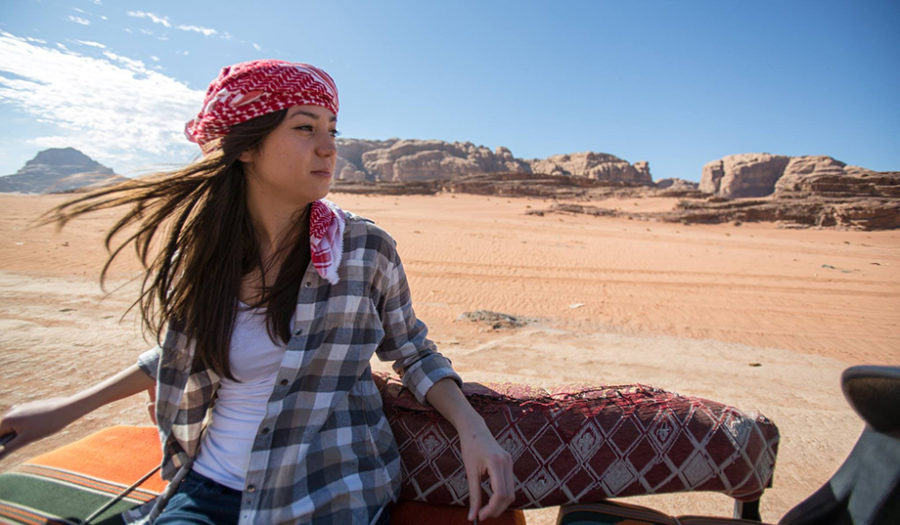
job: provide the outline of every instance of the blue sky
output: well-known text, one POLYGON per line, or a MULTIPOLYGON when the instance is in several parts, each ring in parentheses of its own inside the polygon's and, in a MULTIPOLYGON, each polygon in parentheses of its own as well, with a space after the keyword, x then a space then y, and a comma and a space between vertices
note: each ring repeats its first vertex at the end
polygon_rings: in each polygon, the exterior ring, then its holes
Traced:
POLYGON ((12 174, 44 147, 74 146, 120 173, 131 175, 190 161, 198 149, 183 139, 183 125, 199 108, 205 87, 225 64, 258 58, 278 58, 323 66, 337 81, 341 98, 339 128, 344 137, 379 139, 392 137, 468 141, 490 147, 508 146, 516 157, 531 158, 589 150, 614 154, 629 161, 648 160, 654 179, 677 177, 698 181, 703 164, 729 154, 748 152, 829 155, 847 163, 877 170, 900 170, 900 1, 651 1, 530 2, 524 1, 404 2, 213 1, 5 0, 0 5, 0 173, 12 174))

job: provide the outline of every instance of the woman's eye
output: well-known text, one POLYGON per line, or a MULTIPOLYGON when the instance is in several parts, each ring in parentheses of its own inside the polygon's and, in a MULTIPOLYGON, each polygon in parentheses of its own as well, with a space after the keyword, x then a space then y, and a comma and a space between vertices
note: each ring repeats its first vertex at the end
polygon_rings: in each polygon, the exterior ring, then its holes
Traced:
POLYGON ((312 132, 313 130, 313 126, 311 125, 302 125, 294 128, 295 129, 303 131, 312 132))
POLYGON ((332 137, 336 137, 340 135, 340 131, 336 129, 333 129, 329 130, 330 134, 332 137))

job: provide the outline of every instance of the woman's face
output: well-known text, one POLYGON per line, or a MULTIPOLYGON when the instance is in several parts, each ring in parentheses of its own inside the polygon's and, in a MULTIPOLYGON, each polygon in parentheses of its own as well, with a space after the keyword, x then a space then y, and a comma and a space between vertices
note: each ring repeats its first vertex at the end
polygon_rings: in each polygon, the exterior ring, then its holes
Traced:
POLYGON ((258 148, 245 151, 239 158, 243 163, 248 182, 248 198, 261 209, 269 208, 278 209, 285 207, 296 209, 327 195, 333 175, 337 154, 335 141, 336 129, 336 116, 329 110, 318 106, 302 105, 289 108, 283 121, 265 137, 258 148))

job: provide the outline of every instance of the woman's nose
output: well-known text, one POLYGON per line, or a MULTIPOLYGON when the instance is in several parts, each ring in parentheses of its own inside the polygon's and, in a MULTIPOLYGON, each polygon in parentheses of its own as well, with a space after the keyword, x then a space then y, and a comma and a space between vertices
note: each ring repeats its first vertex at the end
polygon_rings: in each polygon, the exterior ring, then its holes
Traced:
POLYGON ((325 157, 335 155, 337 150, 336 145, 336 141, 334 137, 329 133, 319 139, 316 149, 317 154, 325 157))

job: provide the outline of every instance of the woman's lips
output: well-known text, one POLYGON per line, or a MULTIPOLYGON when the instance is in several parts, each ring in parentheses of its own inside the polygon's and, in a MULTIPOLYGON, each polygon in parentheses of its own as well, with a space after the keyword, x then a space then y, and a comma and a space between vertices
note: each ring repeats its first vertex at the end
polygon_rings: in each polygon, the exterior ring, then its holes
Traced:
POLYGON ((317 170, 315 171, 311 171, 312 175, 320 177, 325 177, 330 178, 331 176, 331 172, 327 170, 317 170))

